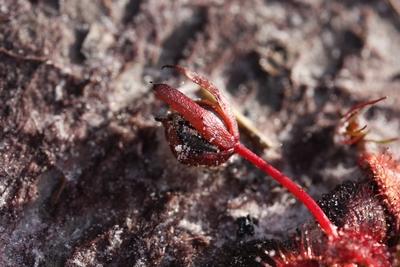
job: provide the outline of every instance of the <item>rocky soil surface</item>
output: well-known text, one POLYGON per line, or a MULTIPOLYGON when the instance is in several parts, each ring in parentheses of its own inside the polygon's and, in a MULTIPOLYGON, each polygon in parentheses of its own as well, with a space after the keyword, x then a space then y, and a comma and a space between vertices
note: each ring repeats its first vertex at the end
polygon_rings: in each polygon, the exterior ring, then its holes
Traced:
MULTIPOLYGON (((180 64, 205 75, 223 90, 237 110, 251 120, 270 143, 270 148, 263 147, 249 135, 242 133, 243 141, 306 188, 317 199, 345 181, 363 178, 357 163, 357 150, 337 142, 337 127, 342 114, 356 103, 385 96, 389 97, 368 110, 360 119, 369 127, 369 138, 380 140, 397 136, 400 132, 400 17, 397 1, 249 0, 214 1, 106 0, 0 0, 0 266, 201 266, 228 265, 235 246, 260 240, 282 239, 312 218, 304 208, 272 180, 241 159, 234 157, 219 168, 192 167, 179 164, 170 151, 161 125, 153 119, 164 110, 164 105, 151 94, 151 82, 166 82, 182 88, 185 93, 193 94, 196 88, 184 79, 160 67, 166 64, 180 64)), ((244 250, 237 252, 238 266, 256 265, 261 256, 244 250), (239 258, 252 258, 245 263, 239 258)), ((384 145, 368 144, 378 150, 389 149, 395 157, 400 158, 399 142, 384 145)))

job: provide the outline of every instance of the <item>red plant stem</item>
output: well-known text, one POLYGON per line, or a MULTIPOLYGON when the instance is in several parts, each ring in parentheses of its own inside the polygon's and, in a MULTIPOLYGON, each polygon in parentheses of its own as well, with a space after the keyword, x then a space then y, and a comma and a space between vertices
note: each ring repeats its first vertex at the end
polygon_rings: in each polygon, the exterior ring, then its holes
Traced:
POLYGON ((335 225, 333 225, 326 215, 313 198, 309 195, 297 184, 278 170, 258 156, 242 144, 238 143, 234 148, 235 152, 256 166, 274 179, 284 187, 290 191, 295 197, 305 205, 318 222, 323 230, 329 237, 335 238, 339 237, 335 225))

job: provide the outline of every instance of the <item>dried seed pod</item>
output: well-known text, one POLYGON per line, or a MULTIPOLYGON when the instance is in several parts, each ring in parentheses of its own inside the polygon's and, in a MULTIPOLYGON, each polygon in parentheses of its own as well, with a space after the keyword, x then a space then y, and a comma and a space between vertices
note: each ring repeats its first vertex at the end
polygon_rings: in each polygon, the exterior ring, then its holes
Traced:
MULTIPOLYGON (((256 257, 256 262, 268 264, 273 263, 277 266, 319 266, 323 264, 331 266, 369 266, 382 267, 391 266, 388 242, 391 222, 395 221, 394 235, 398 235, 400 203, 399 199, 400 185, 400 168, 398 162, 385 155, 366 155, 362 157, 362 165, 367 167, 369 180, 350 187, 346 186, 339 187, 334 193, 327 196, 318 204, 303 189, 282 173, 240 143, 236 122, 228 104, 217 88, 204 78, 184 68, 177 66, 172 66, 177 70, 210 92, 215 99, 215 103, 204 100, 195 102, 177 90, 164 84, 158 84, 154 86, 155 95, 170 106, 173 111, 167 117, 159 120, 165 125, 167 139, 173 152, 180 162, 188 164, 218 165, 228 159, 233 153, 237 153, 271 176, 286 188, 306 206, 318 222, 320 227, 313 225, 304 228, 302 233, 285 244, 276 244, 270 254, 266 249, 262 252, 269 254, 256 257)), ((365 141, 365 127, 359 127, 355 115, 364 107, 375 103, 383 99, 377 99, 354 106, 345 117, 344 123, 348 123, 345 132, 348 144, 355 144, 361 141, 365 141)))
POLYGON ((176 89, 164 84, 154 84, 153 89, 156 97, 168 104, 174 113, 161 120, 165 126, 167 138, 173 152, 180 162, 193 165, 218 165, 224 162, 234 153, 238 154, 272 177, 279 183, 286 188, 300 201, 306 206, 313 215, 327 235, 334 239, 338 237, 335 225, 332 224, 313 198, 306 193, 302 188, 288 177, 240 143, 239 138, 238 126, 229 104, 216 86, 206 79, 197 74, 179 66, 167 66, 175 69, 206 90, 214 97, 215 101, 210 101, 204 100, 198 101, 194 101, 176 89))
POLYGON ((206 100, 194 101, 176 89, 164 84, 155 84, 153 88, 156 97, 168 104, 175 113, 170 114, 166 118, 160 119, 166 130, 166 136, 170 144, 171 149, 174 154, 181 163, 192 165, 201 165, 216 166, 225 162, 234 152, 234 148, 239 140, 239 135, 237 123, 228 103, 220 92, 212 83, 193 72, 179 66, 167 66, 175 69, 208 91, 215 99, 215 103, 206 100))
POLYGON ((234 153, 234 149, 226 150, 222 150, 217 146, 209 142, 201 136, 197 130, 193 127, 177 113, 171 113, 166 117, 157 119, 163 123, 165 130, 165 135, 168 141, 171 150, 180 163, 191 165, 196 165, 217 166, 228 160, 230 156, 234 153))

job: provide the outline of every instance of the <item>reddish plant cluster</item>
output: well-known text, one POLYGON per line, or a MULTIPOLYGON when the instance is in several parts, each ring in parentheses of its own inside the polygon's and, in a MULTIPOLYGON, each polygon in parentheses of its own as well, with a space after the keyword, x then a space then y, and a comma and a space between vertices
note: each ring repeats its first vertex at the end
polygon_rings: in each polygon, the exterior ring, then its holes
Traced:
MULTIPOLYGON (((282 245, 271 259, 276 266, 317 266, 321 263, 336 266, 356 266, 355 264, 370 266, 390 266, 391 259, 387 244, 389 237, 389 231, 399 233, 400 203, 399 197, 400 187, 400 164, 386 155, 374 155, 366 154, 361 158, 362 164, 367 170, 372 182, 365 183, 356 190, 353 190, 341 209, 347 211, 339 216, 337 211, 333 217, 330 211, 335 209, 335 204, 326 199, 319 204, 312 198, 298 185, 289 178, 240 143, 237 122, 226 99, 212 83, 197 74, 179 66, 166 66, 176 70, 206 90, 213 96, 215 101, 204 100, 194 101, 186 96, 176 89, 164 84, 157 84, 153 87, 156 97, 168 104, 173 111, 160 120, 165 127, 165 132, 172 151, 179 161, 185 164, 214 166, 222 164, 232 155, 236 153, 252 163, 274 179, 288 190, 300 201, 305 205, 318 223, 320 228, 306 230, 301 237, 295 238, 289 250, 282 245), (388 226, 391 222, 393 227, 388 226)), ((364 138, 363 128, 359 128, 354 118, 357 112, 363 107, 378 102, 380 99, 356 106, 348 114, 347 122, 352 125, 347 130, 349 143, 353 144, 364 138)))
POLYGON ((330 240, 321 235, 319 230, 312 226, 303 230, 300 236, 296 236, 290 243, 291 250, 287 250, 287 244, 278 244, 279 253, 273 260, 277 266, 380 266, 391 266, 395 260, 393 256, 394 245, 398 240, 400 217, 399 207, 400 203, 399 195, 400 189, 400 164, 387 154, 363 154, 360 159, 360 163, 365 173, 365 179, 360 182, 346 182, 324 197, 319 203, 328 216, 338 227, 339 239, 330 240))
POLYGON ((337 130, 339 142, 346 145, 360 145, 363 150, 363 145, 367 142, 385 143, 392 142, 398 140, 398 137, 390 138, 379 140, 375 140, 366 138, 368 133, 367 125, 360 126, 358 115, 363 109, 367 107, 375 104, 387 98, 386 97, 382 97, 377 99, 369 101, 362 102, 355 105, 347 112, 343 116, 341 121, 338 125, 337 130))

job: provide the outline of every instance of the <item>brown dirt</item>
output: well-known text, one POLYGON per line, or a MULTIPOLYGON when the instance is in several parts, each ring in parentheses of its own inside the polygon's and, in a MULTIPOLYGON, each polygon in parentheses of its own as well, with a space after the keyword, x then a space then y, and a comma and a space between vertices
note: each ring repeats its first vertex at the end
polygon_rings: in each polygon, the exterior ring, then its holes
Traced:
MULTIPOLYGON (((243 141, 295 179, 317 198, 344 181, 360 179, 355 149, 335 143, 335 128, 341 115, 354 103, 387 95, 388 99, 371 108, 364 117, 373 138, 381 139, 396 136, 400 131, 400 15, 386 1, 273 1, 234 1, 82 0, 0 0, 0 243, 0 266, 172 266, 213 265, 219 252, 242 242, 282 238, 310 219, 306 210, 272 181, 239 158, 234 157, 222 167, 209 169, 180 165, 170 152, 161 127, 154 119, 163 105, 152 97, 150 80, 178 84, 178 78, 159 68, 165 64, 181 64, 206 75, 224 90, 238 110, 244 113, 276 146, 265 151, 244 134, 243 141), (239 218, 248 216, 254 220, 254 235, 237 235, 239 218)), ((398 158, 400 154, 398 142, 378 147, 387 148, 398 158)), ((257 257, 241 250, 242 257, 257 257)))

